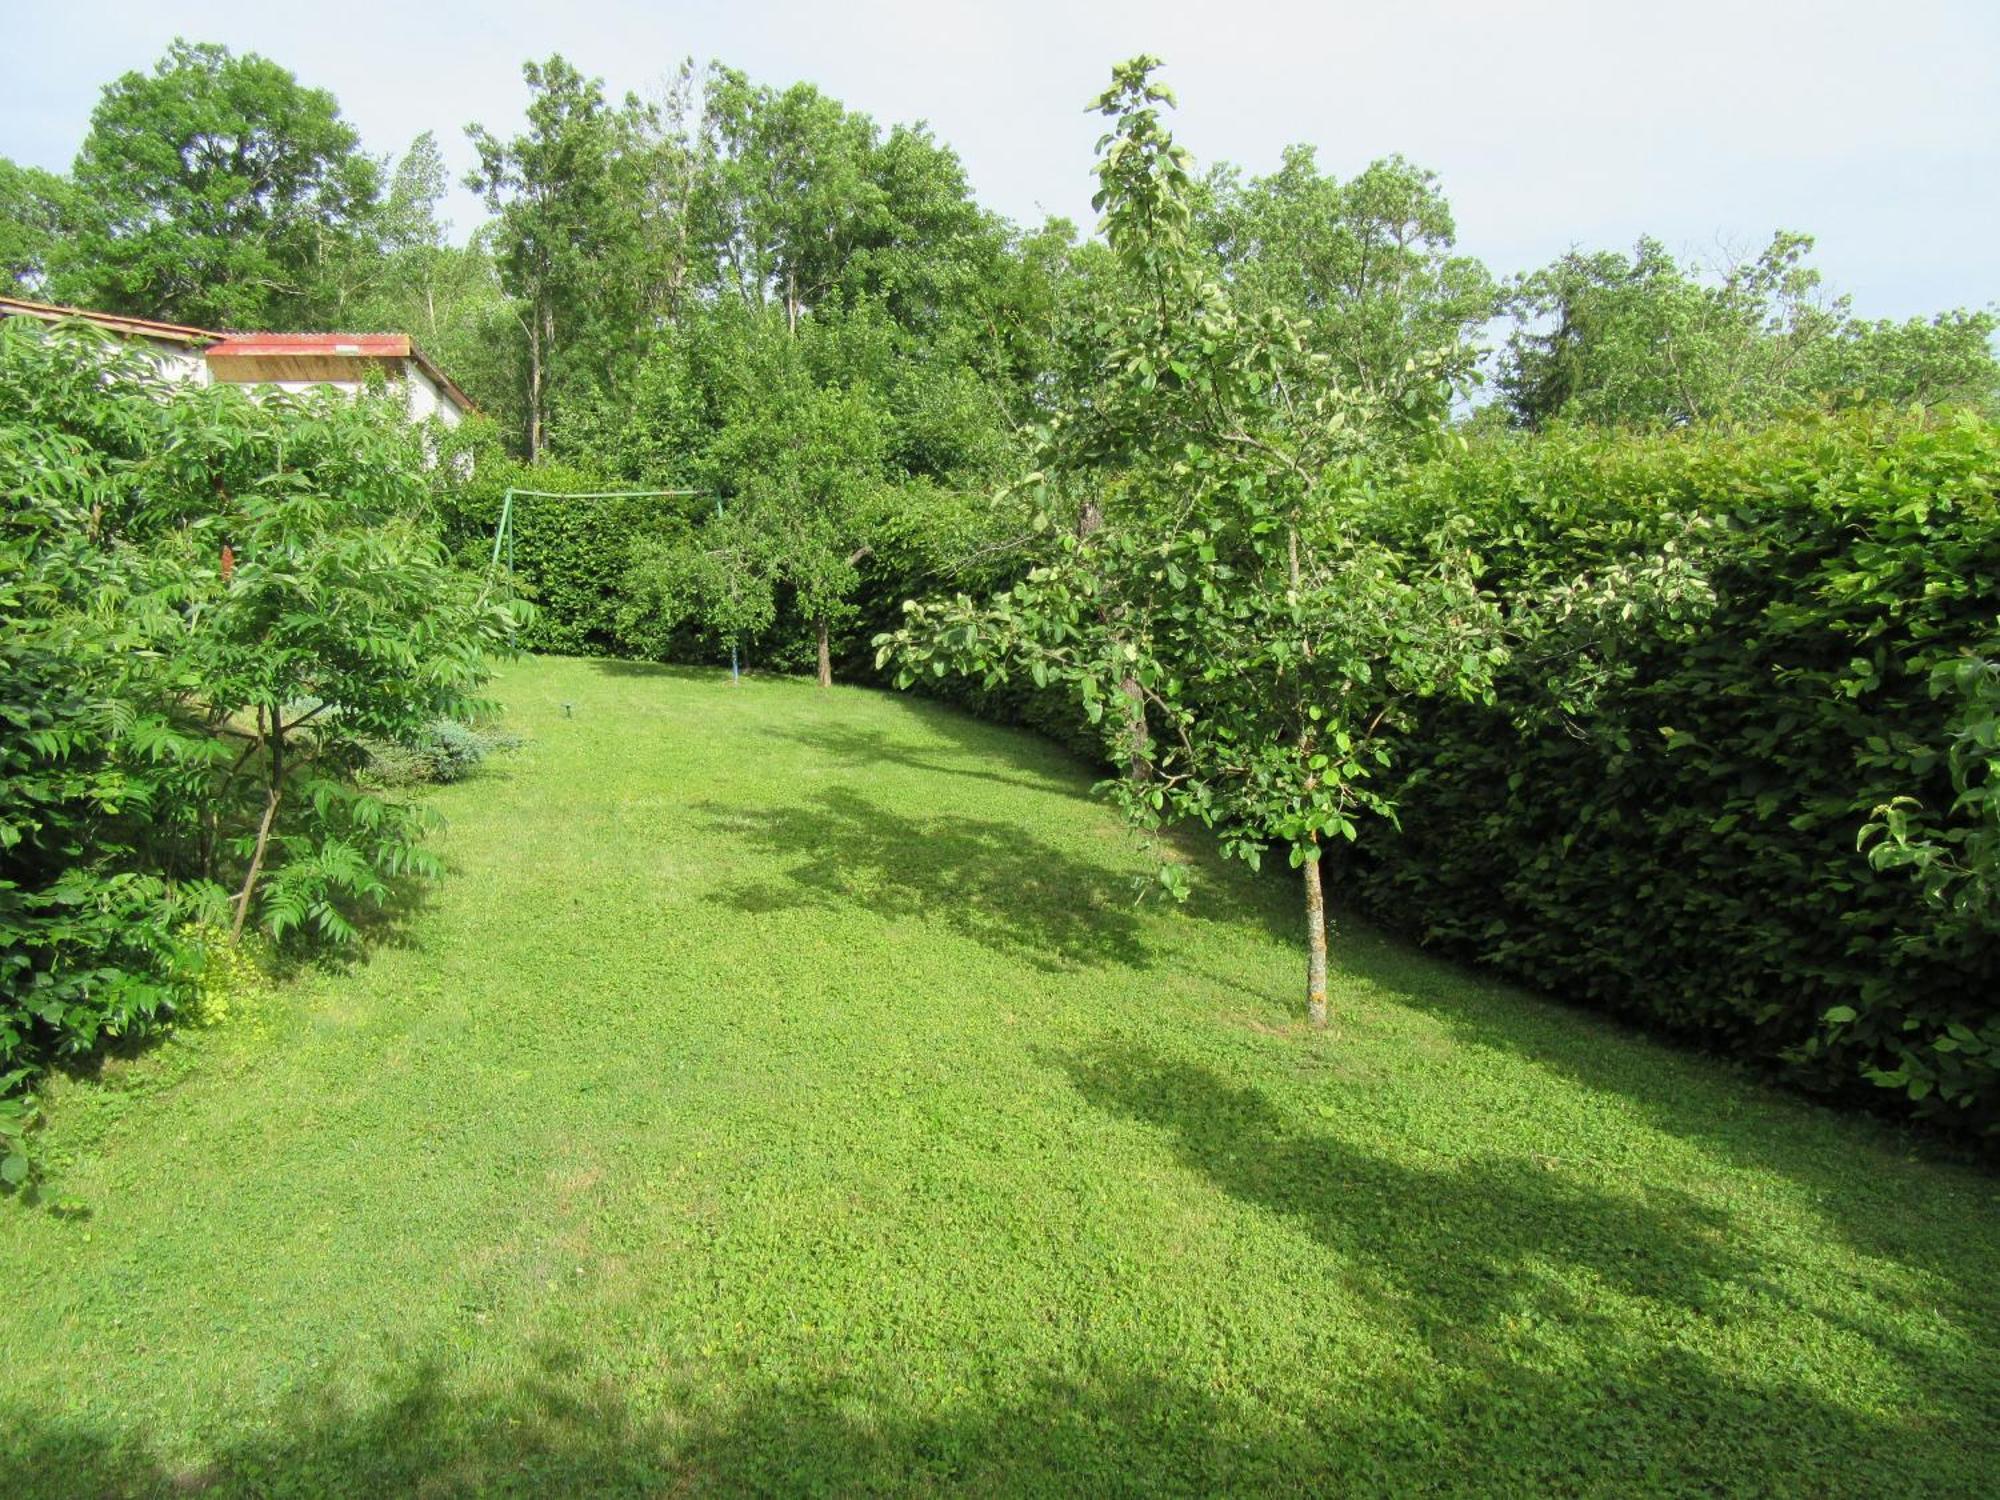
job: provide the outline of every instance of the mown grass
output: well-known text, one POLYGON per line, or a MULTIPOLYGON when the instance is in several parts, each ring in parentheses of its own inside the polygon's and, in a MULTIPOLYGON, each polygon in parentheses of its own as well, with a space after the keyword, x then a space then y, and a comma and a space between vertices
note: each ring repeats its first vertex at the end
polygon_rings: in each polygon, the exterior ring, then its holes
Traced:
POLYGON ((441 793, 449 880, 383 930, 366 962, 299 981, 264 1018, 175 1042, 62 1087, 40 1147, 56 1176, 42 1204, 0 1207, 0 1495, 926 1493, 1990 1494, 2000 1450, 2000 1193, 1991 1177, 1917 1158, 1906 1141, 1342 924, 1332 1029, 1302 1030, 1291 884, 1220 867, 1190 842, 1202 878, 1187 912, 1132 906, 1144 858, 1060 751, 914 700, 805 684, 548 659, 510 669, 500 689, 529 745, 441 793))

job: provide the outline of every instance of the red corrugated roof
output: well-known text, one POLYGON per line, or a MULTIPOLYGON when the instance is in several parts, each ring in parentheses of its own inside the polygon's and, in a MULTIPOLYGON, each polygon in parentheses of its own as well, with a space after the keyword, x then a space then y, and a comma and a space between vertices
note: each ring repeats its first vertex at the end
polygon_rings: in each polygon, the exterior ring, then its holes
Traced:
POLYGON ((204 356, 220 355, 241 358, 318 356, 413 359, 465 413, 478 411, 470 399, 407 334, 284 333, 225 333, 193 327, 0 296, 0 316, 22 315, 53 323, 70 318, 83 319, 113 332, 178 342, 201 349, 204 356))
POLYGON ((243 357, 295 357, 304 355, 345 357, 408 358, 412 353, 412 342, 407 335, 389 334, 296 333, 228 334, 206 351, 209 356, 243 357))
POLYGON ((203 344, 219 336, 211 331, 191 326, 44 303, 7 296, 0 296, 0 316, 21 315, 52 323, 70 319, 83 320, 112 332, 192 345, 203 344))

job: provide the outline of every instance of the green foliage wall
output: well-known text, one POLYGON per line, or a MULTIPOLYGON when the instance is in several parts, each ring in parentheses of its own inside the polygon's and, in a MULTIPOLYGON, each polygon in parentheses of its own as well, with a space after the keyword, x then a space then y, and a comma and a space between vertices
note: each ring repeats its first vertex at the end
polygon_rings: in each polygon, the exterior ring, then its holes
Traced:
MULTIPOLYGON (((474 435, 467 450, 474 461, 469 478, 455 479, 451 457, 439 465, 439 509, 447 542, 463 567, 482 573, 488 568, 506 491, 511 487, 556 493, 515 498, 511 521, 514 581, 536 608, 519 641, 524 649, 574 655, 630 655, 633 649, 617 633, 633 546, 649 538, 676 538, 687 532, 694 510, 714 502, 698 497, 582 498, 592 492, 679 486, 639 484, 559 462, 530 466, 508 459, 489 435, 474 435)), ((678 639, 653 642, 661 655, 673 655, 678 639)))
POLYGON ((1626 604, 1576 615, 1525 636, 1494 709, 1439 705, 1425 712, 1398 757, 1402 833, 1370 839, 1352 874, 1364 902, 1389 920, 1559 996, 1610 1009, 1779 1067, 1808 1088, 1906 1104, 1955 1125, 1991 1128, 2000 1111, 2000 932, 1989 909, 1931 903, 1909 869, 1875 869, 1855 846, 1875 807, 1908 795, 1943 827, 1987 814, 1978 799, 1958 799, 1947 762, 1959 709, 1931 691, 1934 665, 2000 650, 2000 430, 1985 422, 1851 417, 1741 436, 1573 437, 1489 445, 1418 472, 1409 488, 1409 517, 1454 513, 1487 546, 1488 584, 1517 605, 1563 574, 1606 580, 1673 547, 1713 591, 1710 603, 1664 610, 1625 589, 1626 604))

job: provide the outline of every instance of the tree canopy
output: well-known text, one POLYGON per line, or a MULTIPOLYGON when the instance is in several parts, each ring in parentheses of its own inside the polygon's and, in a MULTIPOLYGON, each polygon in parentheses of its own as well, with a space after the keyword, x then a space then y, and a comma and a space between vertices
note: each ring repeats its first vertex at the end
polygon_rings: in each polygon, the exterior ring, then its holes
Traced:
MULTIPOLYGON (((882 124, 811 84, 762 82, 724 63, 679 63, 650 98, 616 97, 561 54, 524 64, 525 120, 512 132, 471 125, 472 185, 492 217, 456 239, 437 220, 449 174, 437 136, 425 131, 397 158, 371 156, 331 97, 265 57, 177 40, 155 67, 108 83, 68 176, 0 161, 0 277, 28 294, 140 316, 231 327, 395 329, 417 334, 496 420, 504 443, 535 461, 566 456, 627 469, 631 384, 728 300, 778 311, 789 330, 867 304, 896 330, 900 358, 925 364, 940 413, 1001 413, 1018 455, 1050 414, 1088 404, 1130 276, 1103 241, 1061 222, 1016 227, 979 204, 958 155, 921 123, 882 124)), ((1628 252, 1580 248, 1541 268, 1502 278, 1462 247, 1444 182, 1399 154, 1331 170, 1332 146, 1298 143, 1262 173, 1219 162, 1189 181, 1190 236, 1242 312, 1283 311, 1328 369, 1414 451, 1456 421, 1668 427, 1873 403, 1992 406, 2000 396, 1992 312, 1960 309, 1897 322, 1872 319, 1822 287, 1807 235, 1780 233, 1762 251, 1707 269, 1646 238, 1628 252)))
POLYGON ((1824 297, 1819 273, 1807 262, 1814 243, 1807 235, 1780 232, 1757 256, 1735 259, 1709 278, 1674 258, 1658 240, 1642 239, 1630 254, 1572 252, 1549 266, 1513 280, 1503 299, 1517 322, 1502 356, 1499 384, 1510 419, 1537 428, 1559 419, 1598 425, 1670 427, 1720 420, 1763 420, 1784 411, 1871 403, 1990 405, 2000 391, 1992 347, 1996 323, 1992 313, 1959 311, 1899 323, 1858 319, 1846 298, 1824 297))
POLYGON ((105 88, 74 166, 67 234, 50 257, 49 287, 62 300, 137 316, 228 328, 297 327, 337 317, 372 233, 382 185, 379 164, 365 153, 330 92, 302 86, 291 72, 262 56, 177 40, 151 73, 130 72, 105 88))

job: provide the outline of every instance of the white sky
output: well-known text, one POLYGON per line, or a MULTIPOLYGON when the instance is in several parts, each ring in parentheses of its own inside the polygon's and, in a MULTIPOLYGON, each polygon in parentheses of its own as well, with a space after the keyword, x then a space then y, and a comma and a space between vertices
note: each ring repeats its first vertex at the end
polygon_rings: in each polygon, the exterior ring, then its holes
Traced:
MULTIPOLYGON (((1622 247, 1649 231, 1680 252, 1760 245, 1779 226, 1815 233, 1821 271, 1868 316, 1899 316, 2000 302, 2000 4, 1993 0, 1374 0, 1289 4, 1018 0, 622 1, 565 7, 556 0, 347 0, 316 6, 205 0, 0 0, 0 155, 55 169, 70 164, 101 85, 128 69, 149 67, 175 34, 261 52, 336 95, 374 153, 398 152, 420 129, 434 128, 455 171, 471 164, 461 127, 474 120, 511 134, 526 98, 519 63, 557 50, 617 91, 649 92, 682 57, 719 58, 768 83, 808 80, 883 123, 924 119, 962 155, 981 202, 1023 222, 1054 211, 1091 227, 1089 161, 1099 122, 1081 111, 1117 59, 1145 50, 1162 55, 1182 103, 1175 129, 1198 156, 1269 170, 1286 142, 1314 143, 1323 167, 1345 175, 1394 150, 1440 172, 1457 214, 1460 245, 1503 273, 1543 263, 1570 246, 1622 247)), ((463 191, 450 206, 461 236, 480 214, 463 191)))

